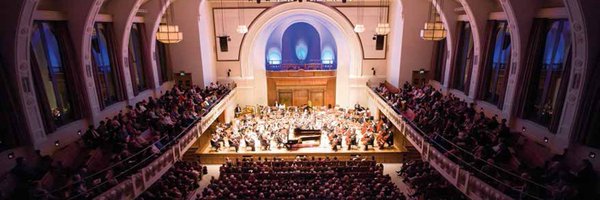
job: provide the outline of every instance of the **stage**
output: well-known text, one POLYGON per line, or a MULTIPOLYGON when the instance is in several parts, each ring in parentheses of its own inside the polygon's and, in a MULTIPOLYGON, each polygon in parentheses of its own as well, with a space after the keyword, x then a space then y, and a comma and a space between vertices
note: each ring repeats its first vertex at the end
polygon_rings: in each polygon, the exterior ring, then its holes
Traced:
POLYGON ((361 147, 360 149, 355 147, 351 150, 347 150, 345 147, 334 151, 330 148, 322 147, 305 147, 289 150, 285 148, 268 150, 264 150, 256 149, 256 151, 251 151, 249 146, 247 149, 241 148, 237 153, 233 148, 217 151, 207 145, 205 147, 197 150, 196 153, 202 164, 220 164, 224 163, 226 158, 234 159, 251 158, 258 159, 258 157, 273 159, 273 157, 282 158, 286 160, 293 160, 296 156, 319 157, 323 158, 327 156, 331 157, 336 157, 341 160, 348 160, 357 155, 370 158, 374 156, 379 163, 402 163, 409 152, 405 149, 394 146, 381 149, 371 147, 366 151, 361 147))

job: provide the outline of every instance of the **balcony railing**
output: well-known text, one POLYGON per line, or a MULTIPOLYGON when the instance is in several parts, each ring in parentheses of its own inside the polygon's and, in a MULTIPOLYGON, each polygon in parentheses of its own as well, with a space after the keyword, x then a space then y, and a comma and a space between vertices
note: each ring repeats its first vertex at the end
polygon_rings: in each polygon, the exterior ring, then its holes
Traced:
MULTIPOLYGON (((235 83, 229 93, 221 97, 217 102, 211 106, 204 116, 197 120, 187 127, 180 134, 169 140, 162 138, 154 144, 123 160, 85 178, 81 183, 94 186, 86 191, 90 192, 97 192, 104 191, 93 199, 134 199, 152 185, 156 181, 176 162, 180 159, 183 155, 201 135, 208 127, 226 109, 229 104, 234 103, 236 92, 235 83), (107 171, 113 170, 115 175, 114 178, 120 182, 116 185, 111 185, 110 180, 98 182, 97 180, 102 180, 107 171), (137 162, 126 169, 122 169, 115 171, 117 167, 129 162, 133 162, 137 162), (151 151, 155 146, 158 150, 156 154, 148 155, 141 153, 151 151), (160 142, 162 142, 159 148, 154 145, 160 142)), ((92 197, 85 194, 80 194, 68 197, 66 199, 87 199, 92 197)), ((52 192, 53 193, 64 191, 72 187, 68 185, 52 192)))
POLYGON ((286 61, 282 62, 281 61, 273 62, 267 62, 266 70, 269 71, 286 71, 309 70, 335 70, 337 65, 338 64, 334 61, 312 60, 311 60, 304 63, 294 63, 290 61, 286 61))
MULTIPOLYGON (((381 111, 400 131, 422 156, 423 159, 427 161, 438 171, 452 184, 471 199, 494 199, 498 200, 519 199, 544 199, 545 197, 539 194, 547 195, 551 192, 543 185, 524 178, 497 165, 487 164, 501 172, 502 176, 508 180, 516 180, 526 186, 523 188, 518 188, 511 185, 504 180, 500 180, 495 177, 484 172, 479 169, 455 154, 448 154, 448 149, 431 138, 415 124, 401 114, 400 110, 394 108, 381 96, 372 88, 367 84, 369 97, 377 106, 381 111), (447 152, 447 156, 441 152, 447 152)), ((444 138, 445 142, 452 145, 463 154, 474 156, 471 152, 465 150, 444 138)))

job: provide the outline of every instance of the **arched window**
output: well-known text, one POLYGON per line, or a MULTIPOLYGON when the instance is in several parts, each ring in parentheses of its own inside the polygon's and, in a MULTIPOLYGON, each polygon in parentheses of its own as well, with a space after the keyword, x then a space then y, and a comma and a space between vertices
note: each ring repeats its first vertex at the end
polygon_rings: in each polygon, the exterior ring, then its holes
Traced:
POLYGON ((444 80, 444 76, 446 61, 446 39, 442 39, 444 40, 436 41, 434 44, 434 54, 433 59, 434 73, 434 80, 438 81, 439 83, 443 84, 444 80))
POLYGON ((80 97, 81 87, 81 73, 73 63, 73 51, 71 47, 67 23, 62 21, 56 22, 36 21, 34 24, 31 41, 31 50, 32 54, 31 61, 36 93, 38 98, 39 105, 44 121, 46 132, 53 132, 56 128, 81 118, 82 110, 80 106, 83 101, 80 97))
POLYGON ((524 85, 528 87, 525 94, 526 98, 521 116, 544 126, 549 127, 552 132, 556 131, 562 108, 564 102, 570 69, 570 58, 571 48, 570 25, 567 20, 537 19, 534 24, 530 54, 531 60, 527 64, 526 68, 529 75, 526 80, 529 81, 524 85))
POLYGON ((460 36, 456 53, 456 59, 455 66, 453 71, 452 88, 463 91, 466 95, 469 93, 469 88, 471 75, 472 63, 473 50, 472 31, 469 22, 460 22, 459 25, 460 36))
POLYGON ((93 72, 96 85, 96 90, 101 109, 113 104, 124 99, 123 86, 121 80, 121 71, 116 61, 117 59, 113 49, 114 46, 112 34, 112 28, 110 23, 96 23, 94 29, 92 36, 92 46, 91 51, 93 59, 94 68, 93 72))
POLYGON ((134 94, 136 95, 140 92, 144 90, 149 88, 150 84, 149 85, 150 80, 147 75, 147 71, 144 64, 143 58, 143 45, 145 40, 142 29, 142 24, 138 23, 131 24, 132 25, 129 43, 129 67, 131 78, 133 85, 134 94))
POLYGON ((170 63, 169 51, 166 44, 163 43, 157 40, 156 43, 156 49, 155 49, 157 57, 156 63, 158 67, 159 75, 159 80, 161 84, 168 81, 173 80, 172 71, 172 69, 170 63))
POLYGON ((509 69, 511 46, 510 34, 508 29, 508 25, 506 21, 490 21, 489 23, 488 33, 487 56, 481 79, 481 86, 479 94, 479 98, 484 101, 494 104, 499 108, 502 109, 506 90, 509 69))

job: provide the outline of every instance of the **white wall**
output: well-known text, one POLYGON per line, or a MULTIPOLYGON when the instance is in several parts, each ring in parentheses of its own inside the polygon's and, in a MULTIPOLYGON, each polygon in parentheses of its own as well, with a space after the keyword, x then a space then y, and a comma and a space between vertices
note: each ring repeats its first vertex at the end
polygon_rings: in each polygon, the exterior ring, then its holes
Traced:
POLYGON ((188 73, 192 73, 192 82, 196 85, 204 85, 204 71, 202 65, 203 64, 202 59, 200 37, 200 19, 199 14, 200 4, 200 0, 182 0, 180 1, 175 1, 171 6, 177 11, 173 16, 174 24, 179 26, 180 31, 183 32, 183 39, 181 42, 174 44, 168 44, 171 57, 171 63, 173 68, 173 72, 176 73, 184 71, 188 73))

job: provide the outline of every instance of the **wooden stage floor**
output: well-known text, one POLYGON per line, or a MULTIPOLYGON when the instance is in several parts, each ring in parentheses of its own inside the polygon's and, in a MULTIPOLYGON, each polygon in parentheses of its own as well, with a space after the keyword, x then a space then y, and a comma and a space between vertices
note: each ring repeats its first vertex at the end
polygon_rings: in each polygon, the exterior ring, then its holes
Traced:
POLYGON ((285 148, 266 150, 255 149, 257 151, 251 151, 250 146, 246 149, 242 147, 239 152, 235 152, 234 148, 227 149, 223 148, 218 152, 206 145, 205 147, 197 150, 196 153, 201 163, 208 164, 220 164, 225 163, 226 158, 233 159, 231 160, 253 157, 251 158, 258 159, 259 157, 272 159, 273 157, 282 158, 286 160, 293 160, 296 156, 319 157, 325 158, 327 156, 331 157, 336 157, 341 160, 348 160, 357 155, 370 158, 374 156, 379 163, 399 163, 403 162, 407 152, 407 150, 396 146, 388 147, 382 149, 370 147, 366 152, 362 146, 359 148, 355 147, 351 150, 347 150, 345 146, 337 151, 333 151, 330 147, 322 147, 318 146, 310 147, 305 147, 289 150, 285 148))

